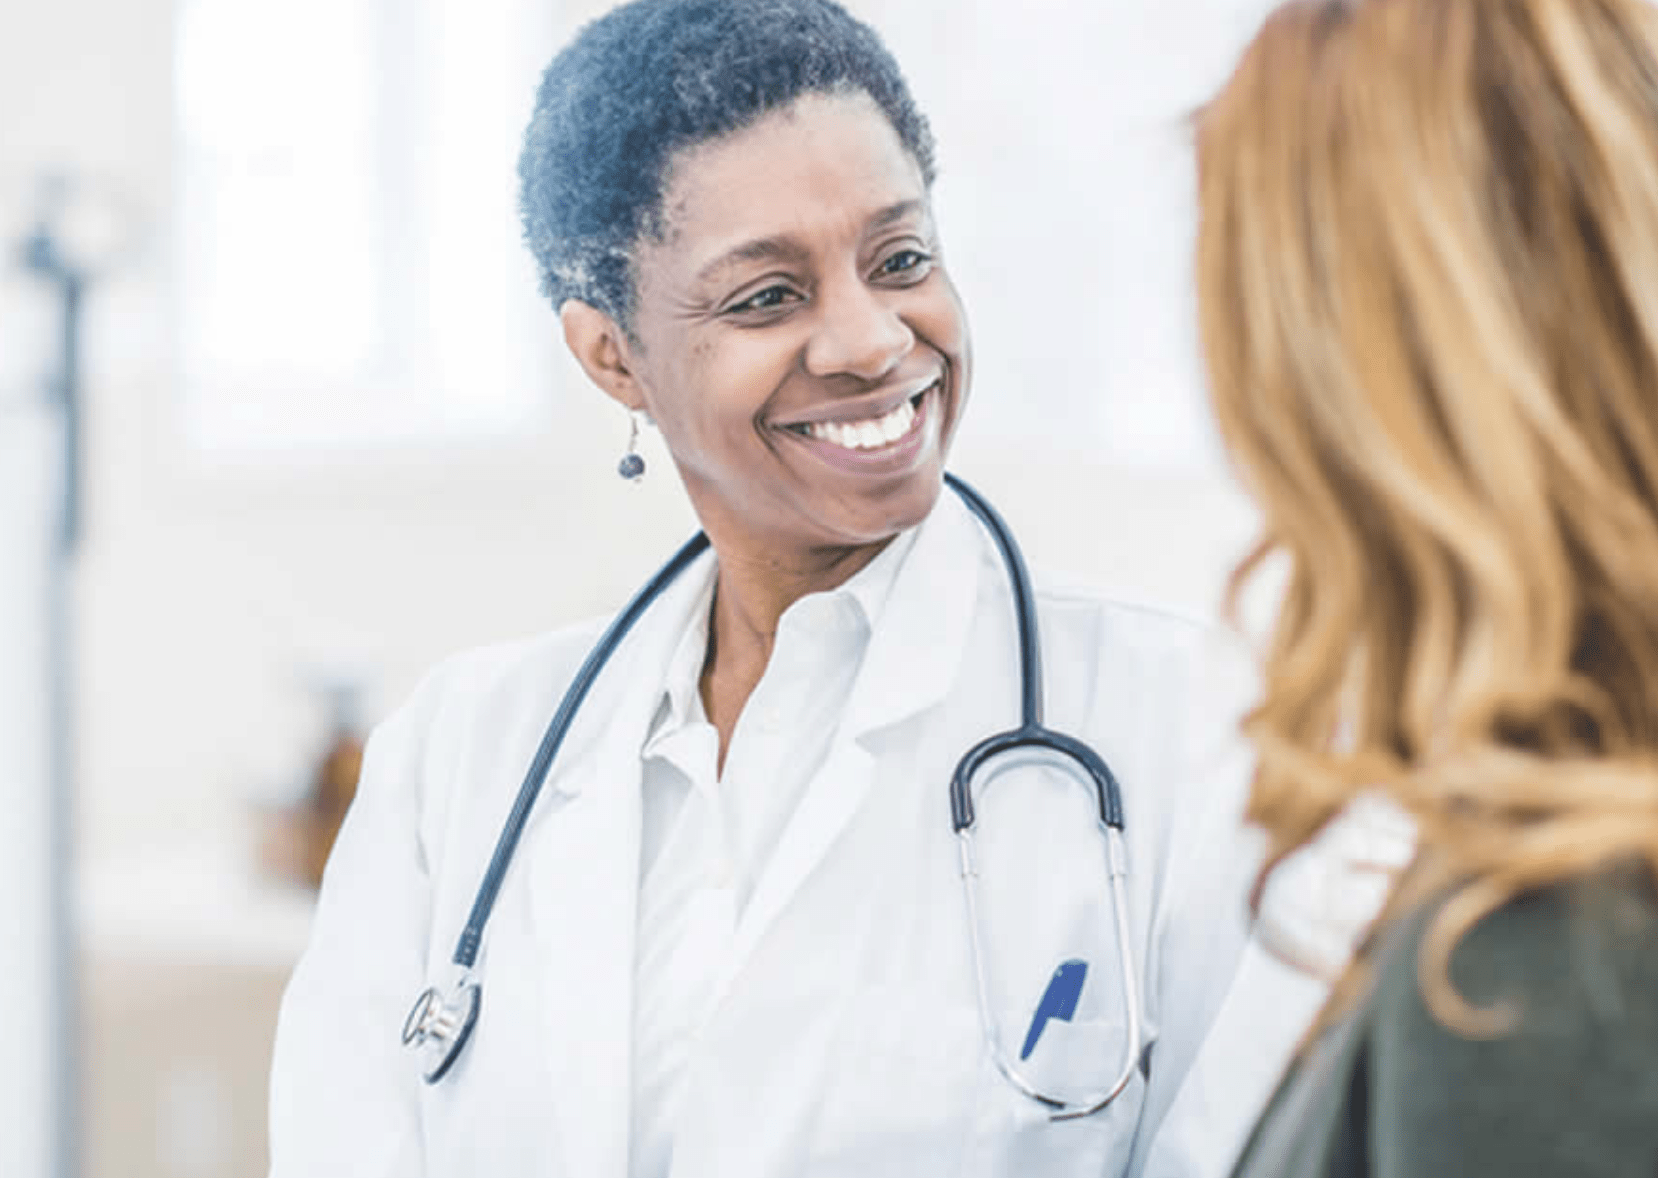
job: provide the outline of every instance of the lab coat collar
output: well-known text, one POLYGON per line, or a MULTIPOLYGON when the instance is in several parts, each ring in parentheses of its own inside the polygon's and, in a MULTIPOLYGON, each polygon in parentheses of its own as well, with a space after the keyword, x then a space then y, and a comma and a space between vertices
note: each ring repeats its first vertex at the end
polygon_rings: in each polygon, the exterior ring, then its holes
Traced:
MULTIPOLYGON (((840 729, 840 739, 862 739, 931 708, 943 700, 957 675, 976 604, 988 541, 979 524, 955 494, 946 489, 923 523, 896 538, 876 559, 833 593, 845 596, 857 605, 870 636, 840 729)), ((681 617, 680 633, 647 727, 647 756, 652 750, 649 744, 680 730, 698 711, 693 698, 706 645, 715 571, 711 561, 690 601, 691 614, 664 606, 663 613, 681 617)))
POLYGON ((896 555, 900 561, 849 699, 847 711, 828 756, 785 829, 738 925, 735 947, 716 986, 720 1000, 727 996, 765 935, 857 815, 875 785, 879 766, 862 739, 920 715, 943 701, 958 674, 979 592, 986 540, 976 533, 979 526, 952 492, 946 493, 916 534, 912 548, 896 555))
POLYGON ((640 713, 644 725, 631 744, 635 761, 657 718, 664 680, 671 678, 670 667, 684 653, 685 643, 700 640, 706 650, 708 612, 712 597, 717 567, 712 552, 705 552, 649 606, 607 668, 596 680, 552 768, 544 790, 575 796, 591 781, 604 779, 578 772, 603 750, 614 749, 621 734, 616 729, 624 718, 640 713))
POLYGON ((669 659, 713 573, 713 560, 705 555, 652 605, 595 683, 581 713, 589 722, 572 726, 570 745, 558 756, 524 840, 531 925, 544 995, 542 1032, 551 1083, 548 1105, 570 1174, 624 1174, 626 1169, 630 1127, 632 1021, 641 819, 641 748, 669 659))
MULTIPOLYGON (((714 575, 714 561, 705 555, 646 612, 610 671, 596 682, 583 711, 590 723, 577 725, 545 788, 551 796, 526 834, 532 919, 543 976, 545 1042, 553 1086, 549 1102, 572 1174, 625 1173, 630 1127, 632 1021, 641 815, 641 750, 661 699, 663 676, 714 575)), ((726 991, 795 893, 831 850, 866 799, 876 776, 875 759, 860 739, 920 714, 943 701, 958 671, 980 589, 986 547, 975 520, 951 493, 945 493, 906 551, 893 552, 892 577, 831 755, 784 833, 769 868, 745 911, 721 991, 726 991)))
POLYGON ((841 735, 860 740, 935 706, 946 697, 960 667, 979 593, 987 540, 980 532, 980 525, 954 493, 945 488, 933 510, 919 527, 877 615, 866 656, 852 691, 841 735))
MULTIPOLYGON (((708 644, 715 577, 709 576, 668 665, 661 696, 648 729, 644 756, 667 755, 687 725, 706 720, 698 694, 708 644)), ((862 647, 876 628, 892 589, 923 525, 917 525, 896 537, 866 566, 837 588, 809 596, 841 599, 852 612, 846 621, 863 628, 856 638, 862 647)), ((803 599, 790 606, 781 619, 779 630, 792 625, 811 624, 800 612, 810 604, 803 599)))

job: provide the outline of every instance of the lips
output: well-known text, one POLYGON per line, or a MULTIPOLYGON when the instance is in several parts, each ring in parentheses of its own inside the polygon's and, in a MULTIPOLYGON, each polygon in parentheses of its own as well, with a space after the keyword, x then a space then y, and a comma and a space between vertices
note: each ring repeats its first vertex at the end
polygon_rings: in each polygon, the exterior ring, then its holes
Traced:
POLYGON ((889 475, 903 473, 925 453, 935 448, 941 432, 942 377, 873 416, 793 423, 782 428, 823 461, 839 470, 857 473, 889 475))
POLYGON ((849 450, 872 450, 898 442, 912 429, 924 397, 941 386, 943 377, 939 377, 894 400, 890 396, 870 401, 861 412, 858 406, 836 406, 832 413, 818 418, 790 422, 780 427, 802 436, 828 442, 849 450))

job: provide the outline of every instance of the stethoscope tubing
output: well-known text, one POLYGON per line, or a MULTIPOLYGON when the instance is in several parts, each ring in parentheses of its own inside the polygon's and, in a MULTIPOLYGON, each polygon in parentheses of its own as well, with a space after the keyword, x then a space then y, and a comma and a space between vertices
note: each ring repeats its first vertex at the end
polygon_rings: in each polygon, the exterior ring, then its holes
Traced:
POLYGON ((682 546, 672 558, 641 588, 612 622, 582 664, 543 735, 500 834, 451 960, 465 971, 474 967, 484 931, 524 830, 557 753, 591 687, 608 660, 649 606, 710 544, 705 533, 699 532, 682 546))
MULTIPOLYGON (((474 967, 484 931, 517 848, 551 766, 593 683, 628 633, 655 600, 711 543, 700 530, 634 595, 596 643, 575 676, 546 730, 530 763, 502 829, 451 959, 464 971, 474 967)), ((1029 572, 1005 521, 983 496, 958 477, 946 471, 944 480, 989 531, 1009 576, 1016 613, 1021 674, 1021 729, 1028 744, 1048 733, 1041 726, 1043 708, 1040 651, 1029 572)), ((962 815, 970 826, 973 812, 970 792, 952 785, 952 805, 958 831, 962 829, 962 815)), ((976 747, 968 756, 979 755, 976 764, 1001 750, 985 746, 1009 736, 1004 734, 976 747)), ((1121 802, 1117 803, 1117 826, 1121 826, 1121 802)))
POLYGON ((1020 748, 1036 748, 1060 753, 1086 769, 1094 789, 1101 823, 1120 832, 1124 823, 1120 786, 1105 761, 1087 743, 1044 726, 1043 678, 1039 632, 1035 612, 1035 597, 1028 568, 1006 522, 987 500, 957 477, 946 472, 944 479, 985 526, 999 550, 1010 585, 1016 618, 1020 664, 1021 723, 1018 728, 990 736, 969 750, 959 763, 951 781, 952 824, 958 835, 972 828, 977 820, 971 783, 989 761, 1020 748))
POLYGON ((1041 653, 1033 590, 1027 565, 1008 525, 992 505, 972 487, 954 475, 946 472, 943 480, 984 525, 997 547, 1009 581, 1016 615, 1020 668, 1020 706, 1021 728, 1040 729, 1043 722, 1043 686, 1041 653))
MULTIPOLYGON (((960 845, 981 1016, 996 1066, 1019 1090, 1048 1107, 1053 1120, 1073 1119, 1099 1111, 1123 1090, 1139 1061, 1141 1032, 1139 1001, 1124 884, 1127 872, 1120 787, 1105 761, 1083 741, 1044 726, 1041 652, 1033 589, 1025 561, 1005 521, 983 497, 956 476, 946 473, 943 479, 986 528, 997 547, 1008 578, 1016 619, 1020 668, 1020 723, 1017 728, 990 736, 967 751, 955 769, 950 787, 953 826, 960 845), (973 838, 976 819, 972 784, 993 759, 1020 749, 1036 749, 1061 755, 1083 770, 1094 793, 1106 848, 1129 1040, 1121 1072, 1110 1086, 1076 1102, 1043 1094, 1009 1059, 991 1014, 990 985, 980 934, 973 838)), ((710 546, 706 534, 698 532, 632 598, 604 632, 581 665, 544 732, 495 845, 451 960, 462 971, 455 1002, 446 1002, 434 986, 422 992, 405 1023, 402 1036, 405 1046, 438 1045, 442 1051, 435 1065, 424 1072, 428 1084, 443 1079, 471 1035, 481 1004, 481 986, 473 974, 484 932, 519 843, 557 753, 598 675, 654 600, 710 546)))

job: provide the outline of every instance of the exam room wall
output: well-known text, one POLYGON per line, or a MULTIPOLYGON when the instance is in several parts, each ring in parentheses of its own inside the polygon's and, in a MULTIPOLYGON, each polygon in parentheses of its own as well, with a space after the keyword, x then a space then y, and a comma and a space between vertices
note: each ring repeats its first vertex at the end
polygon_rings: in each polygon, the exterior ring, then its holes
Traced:
MULTIPOLYGON (((623 486, 612 471, 624 434, 620 417, 564 367, 552 390, 554 430, 521 442, 358 456, 306 454, 259 466, 215 467, 183 446, 175 389, 167 236, 159 235, 130 269, 94 292, 88 325, 87 536, 76 573, 79 874, 120 879, 120 865, 229 846, 235 860, 252 841, 255 804, 291 794, 318 732, 319 714, 299 680, 306 669, 346 656, 364 665, 376 716, 401 697, 428 664, 459 647, 534 631, 614 606, 691 524, 658 451, 646 486, 623 486)), ((1253 526, 1250 512, 1217 463, 1148 467, 1066 438, 1020 441, 970 422, 955 465, 997 499, 1037 563, 1198 614, 1212 613, 1222 580, 1253 526)), ((171 0, 0 0, 0 173, 12 181, 45 162, 117 177, 141 207, 166 217, 172 187, 171 0)), ((44 322, 33 292, 8 271, 0 279, 0 346, 8 396, 45 356, 30 331, 44 322)), ((172 1141, 178 1173, 214 1151, 212 1137, 172 1141)), ((18 1132, 40 1125, 36 1103, 8 1101, 18 1132)), ((33 915, 43 898, 24 889, 4 902, 33 915)), ((30 780, 7 761, 0 790, 30 780)), ((27 571, 0 565, 0 581, 24 581, 27 571)), ((983 342, 997 327, 982 314, 976 327, 983 342)), ((1076 373, 1078 396, 1090 393, 1090 373, 1076 373)), ((30 810, 0 797, 13 819, 30 810)), ((27 1070, 12 1070, 27 1096, 27 1070)))
MULTIPOLYGON (((136 267, 94 294, 89 323, 88 541, 79 567, 82 840, 94 858, 243 817, 247 800, 280 796, 317 726, 315 702, 299 681, 307 670, 344 656, 365 664, 374 714, 401 697, 424 666, 458 647, 529 632, 611 607, 690 525, 660 453, 645 487, 624 486, 612 473, 625 426, 616 412, 560 365, 552 434, 512 444, 458 443, 440 450, 348 456, 309 453, 255 466, 216 468, 184 448, 174 387, 167 237, 160 234, 136 267)), ((1197 613, 1213 613, 1220 582, 1251 531, 1251 514, 1218 461, 1148 467, 1066 438, 975 432, 970 418, 955 466, 984 485, 1019 529, 1034 562, 1197 613)), ((4 0, 7 24, 25 35, 0 37, 0 166, 15 171, 46 159, 117 176, 146 209, 166 212, 172 181, 170 0, 4 0)), ((1076 373, 1077 396, 1089 396, 1090 374, 1076 373)), ((996 326, 978 318, 980 340, 996 326)), ((980 388, 980 400, 1010 391, 980 388)))

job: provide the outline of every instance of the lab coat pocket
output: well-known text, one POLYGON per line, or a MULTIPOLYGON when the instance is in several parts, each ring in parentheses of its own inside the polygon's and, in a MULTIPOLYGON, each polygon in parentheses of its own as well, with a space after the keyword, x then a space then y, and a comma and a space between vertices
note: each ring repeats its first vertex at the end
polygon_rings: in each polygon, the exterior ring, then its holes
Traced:
POLYGON ((813 1178, 908 1178, 954 1174, 972 1129, 984 1080, 984 1051, 977 1008, 896 985, 862 988, 842 1005, 836 1039, 816 1117, 811 1171, 813 1178))
MULTIPOLYGON (((1144 1094, 1144 1077, 1136 1067, 1121 1092, 1103 1109, 1082 1118, 1054 1121, 1050 1109, 1016 1088, 987 1058, 988 1083, 984 1085, 959 1172, 965 1178, 1011 1178, 1016 1175, 1041 1175, 1045 1178, 1099 1178, 1120 1173, 1130 1154, 1144 1094)), ((1044 1093, 1068 1100, 1107 1088, 1121 1070, 1126 1032, 1120 1023, 1079 1019, 1072 1023, 1051 1022, 1026 1059, 1012 1058, 1021 1073, 1044 1093)))

